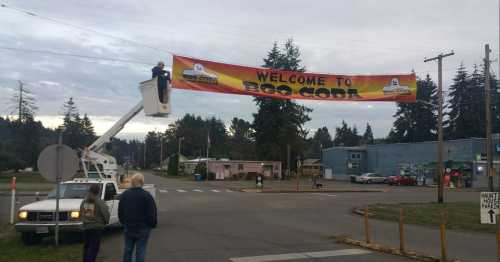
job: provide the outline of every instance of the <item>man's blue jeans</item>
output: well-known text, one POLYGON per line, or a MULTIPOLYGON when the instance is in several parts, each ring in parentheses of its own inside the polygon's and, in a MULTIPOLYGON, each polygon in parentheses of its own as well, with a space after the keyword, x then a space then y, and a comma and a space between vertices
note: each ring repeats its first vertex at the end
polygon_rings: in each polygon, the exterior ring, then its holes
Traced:
POLYGON ((125 244, 124 251, 123 262, 132 262, 132 256, 135 247, 136 253, 136 262, 144 262, 145 258, 146 251, 148 239, 149 238, 150 228, 136 229, 132 231, 125 227, 124 230, 124 236, 125 244))

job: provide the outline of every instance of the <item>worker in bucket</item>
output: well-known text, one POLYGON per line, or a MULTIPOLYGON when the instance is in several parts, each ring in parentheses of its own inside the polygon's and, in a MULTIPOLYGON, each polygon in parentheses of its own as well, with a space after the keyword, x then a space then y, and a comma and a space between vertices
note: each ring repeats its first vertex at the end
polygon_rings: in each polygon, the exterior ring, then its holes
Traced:
POLYGON ((164 70, 164 62, 160 61, 161 62, 158 62, 156 66, 152 68, 152 78, 158 77, 158 91, 159 99, 161 103, 167 103, 166 98, 168 83, 170 80, 170 75, 168 71, 164 70))
POLYGON ((148 240, 151 229, 155 228, 157 224, 157 213, 156 204, 151 194, 143 189, 144 181, 144 176, 138 173, 131 177, 131 188, 127 190, 121 195, 118 210, 119 221, 124 226, 124 233, 125 245, 124 249, 123 262, 132 262, 132 255, 135 248, 136 262, 144 262, 148 240))
POLYGON ((109 223, 110 215, 107 205, 99 198, 100 188, 98 184, 91 184, 87 194, 80 208, 80 213, 82 218, 84 242, 83 262, 95 262, 100 248, 100 244, 103 228, 109 223))

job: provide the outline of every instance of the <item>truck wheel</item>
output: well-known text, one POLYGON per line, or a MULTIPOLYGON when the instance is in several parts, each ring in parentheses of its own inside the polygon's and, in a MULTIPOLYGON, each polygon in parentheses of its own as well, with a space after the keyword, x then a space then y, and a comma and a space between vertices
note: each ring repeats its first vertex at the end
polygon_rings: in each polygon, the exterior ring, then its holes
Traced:
POLYGON ((30 232, 22 232, 21 235, 22 242, 27 245, 32 245, 37 243, 40 242, 41 238, 37 234, 30 232))

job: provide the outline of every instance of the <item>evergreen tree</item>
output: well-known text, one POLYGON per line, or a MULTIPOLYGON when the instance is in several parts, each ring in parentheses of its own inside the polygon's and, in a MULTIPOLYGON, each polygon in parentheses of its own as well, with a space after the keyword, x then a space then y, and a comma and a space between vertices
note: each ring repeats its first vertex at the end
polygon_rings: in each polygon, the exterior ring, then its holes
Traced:
POLYGON ((84 144, 86 145, 90 145, 96 138, 94 128, 92 123, 87 114, 84 114, 84 116, 81 121, 81 125, 83 133, 84 139, 84 144))
POLYGON ((391 141, 400 143, 413 142, 430 141, 435 139, 436 135, 437 120, 436 111, 437 100, 436 87, 429 75, 427 75, 425 80, 417 79, 417 99, 416 103, 397 103, 397 111, 394 116, 396 119, 393 124, 389 137, 391 141))
POLYGON ((473 112, 471 111, 473 104, 471 91, 474 84, 471 84, 478 79, 469 79, 469 76, 463 63, 461 63, 453 80, 453 84, 451 85, 449 94, 450 98, 447 107, 449 111, 446 113, 447 117, 447 120, 445 124, 445 134, 448 139, 457 139, 470 137, 474 131, 472 126, 473 122, 473 112))
POLYGON ((68 98, 70 99, 63 104, 63 124, 58 129, 63 132, 63 143, 75 149, 82 149, 89 145, 86 139, 85 133, 84 131, 82 118, 81 118, 76 105, 72 98, 68 98))
POLYGON ((11 114, 17 114, 18 118, 18 121, 25 122, 23 121, 33 120, 35 114, 38 109, 35 98, 31 91, 27 88, 26 88, 22 82, 19 82, 18 90, 11 99, 11 103, 10 107, 12 110, 11 114))
POLYGON ((335 146, 348 146, 346 147, 355 146, 359 146, 361 138, 358 134, 357 128, 355 127, 352 128, 348 126, 346 122, 343 119, 341 127, 337 127, 336 130, 335 138, 334 138, 333 142, 335 146))
POLYGON ((158 167, 160 164, 160 145, 161 133, 151 131, 147 133, 145 140, 146 154, 146 158, 145 167, 148 168, 158 167))
POLYGON ((363 135, 362 142, 364 144, 373 144, 374 142, 373 132, 371 127, 369 123, 367 123, 365 131, 363 135))
POLYGON ((229 139, 230 149, 229 154, 231 159, 246 160, 251 160, 255 159, 255 148, 253 140, 253 131, 251 123, 248 122, 243 119, 233 118, 230 125, 229 130, 229 139))
MULTIPOLYGON (((288 161, 287 156, 287 146, 290 145, 292 153, 292 160, 298 154, 304 151, 305 145, 305 137, 307 133, 303 128, 304 123, 310 120, 308 113, 312 111, 311 109, 297 104, 289 100, 264 97, 255 97, 254 100, 258 108, 257 114, 253 114, 254 118, 253 125, 257 155, 258 159, 267 160, 281 160, 285 167, 288 161)), ((300 52, 291 39, 286 42, 283 50, 279 50, 276 43, 268 54, 267 58, 264 59, 264 67, 276 69, 302 72, 306 69, 300 65, 300 52)))
POLYGON ((312 138, 308 140, 309 149, 308 150, 307 155, 306 153, 307 158, 314 158, 318 159, 321 158, 321 150, 325 148, 329 148, 333 146, 333 143, 332 138, 327 127, 323 127, 318 129, 317 129, 312 138))

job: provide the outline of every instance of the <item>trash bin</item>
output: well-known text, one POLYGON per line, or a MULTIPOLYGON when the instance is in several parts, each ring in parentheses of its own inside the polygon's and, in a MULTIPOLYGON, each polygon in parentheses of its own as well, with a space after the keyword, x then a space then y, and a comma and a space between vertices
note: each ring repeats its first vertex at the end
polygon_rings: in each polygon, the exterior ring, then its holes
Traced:
POLYGON ((195 181, 202 181, 202 176, 200 174, 196 174, 194 175, 195 177, 195 181))

